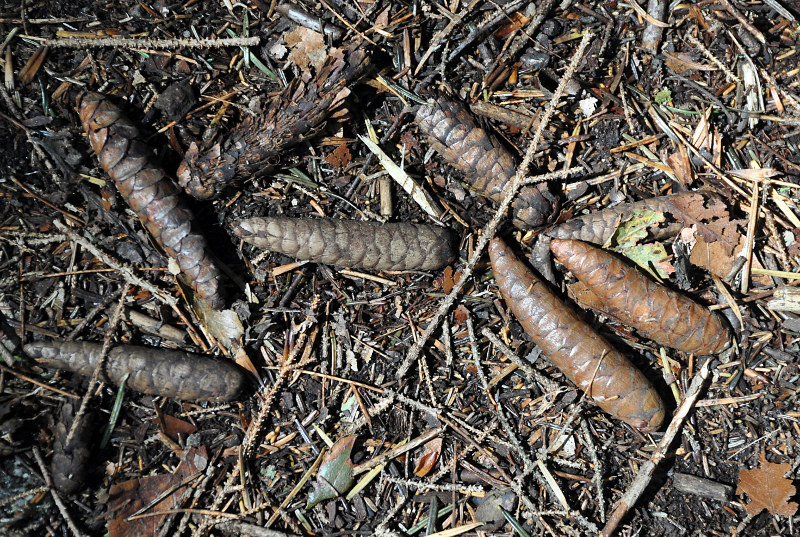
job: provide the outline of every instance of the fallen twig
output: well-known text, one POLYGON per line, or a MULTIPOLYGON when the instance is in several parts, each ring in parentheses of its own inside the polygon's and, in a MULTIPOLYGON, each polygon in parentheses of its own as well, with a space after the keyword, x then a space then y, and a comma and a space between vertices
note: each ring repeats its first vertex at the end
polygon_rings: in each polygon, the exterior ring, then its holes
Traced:
POLYGON ((666 457, 667 450, 682 427, 684 422, 694 406, 710 374, 710 368, 711 358, 707 358, 694 378, 657 448, 656 452, 641 466, 636 476, 626 492, 616 505, 600 535, 602 537, 610 537, 626 514, 635 504, 651 480, 654 472, 659 463, 666 457))

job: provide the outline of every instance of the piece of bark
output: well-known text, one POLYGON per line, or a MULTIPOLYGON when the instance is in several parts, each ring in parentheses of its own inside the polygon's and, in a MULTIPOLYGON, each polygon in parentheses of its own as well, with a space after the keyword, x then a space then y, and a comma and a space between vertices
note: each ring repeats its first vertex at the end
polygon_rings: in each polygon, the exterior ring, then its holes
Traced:
POLYGON ((680 492, 690 494, 722 502, 726 502, 732 497, 734 487, 705 478, 683 473, 674 473, 672 476, 674 488, 680 492))
MULTIPOLYGON (((497 203, 501 201, 517 170, 517 164, 511 153, 489 133, 477 125, 468 110, 460 103, 442 98, 418 109, 415 120, 433 148, 451 165, 460 171, 473 189, 497 203)), ((522 188, 512 203, 513 224, 520 229, 526 230, 541 227, 555 212, 557 199, 549 192, 546 182, 522 188)))
POLYGON ((204 238, 192 230, 193 216, 181 198, 180 191, 157 162, 151 150, 143 141, 139 130, 128 118, 124 117, 121 110, 104 96, 96 93, 82 93, 77 100, 81 121, 101 165, 114 182, 122 196, 156 241, 170 257, 175 259, 186 281, 194 290, 196 296, 202 298, 215 310, 222 309, 225 304, 221 283, 221 273, 212 258, 204 238))
POLYGON ((767 303, 768 308, 775 311, 785 311, 797 313, 800 313, 800 287, 783 286, 775 289, 773 293, 773 297, 767 303))
POLYGON ((232 229, 236 235, 250 244, 299 259, 339 266, 376 270, 430 270, 443 267, 453 260, 458 253, 454 235, 447 229, 439 226, 409 223, 382 223, 324 218, 313 219, 278 217, 271 217, 246 219, 235 223, 232 229))
POLYGON ((71 494, 79 490, 85 482, 89 460, 92 454, 93 433, 95 432, 95 416, 90 408, 82 415, 70 442, 66 442, 80 403, 68 399, 62 404, 54 430, 53 456, 51 462, 51 473, 54 487, 62 493, 71 494))
MULTIPOLYGON (((208 356, 192 354, 187 352, 127 345, 115 345, 110 348, 100 380, 119 386, 127 373, 126 386, 134 391, 189 401, 227 401, 235 399, 245 386, 245 374, 232 362, 219 360, 208 356)), ((88 342, 54 341, 29 343, 23 347, 28 355, 47 366, 63 369, 87 376, 92 375, 101 355, 102 345, 88 342)))
POLYGON ((565 266, 598 300, 590 301, 594 308, 615 319, 634 328, 642 335, 664 346, 699 355, 714 354, 720 352, 730 345, 731 335, 719 316, 685 296, 652 280, 615 255, 581 241, 557 239, 551 239, 550 248, 557 260, 565 266))
POLYGON ((657 430, 666 415, 662 400, 648 379, 623 355, 615 349, 562 301, 520 261, 502 240, 495 238, 490 242, 489 251, 493 272, 502 296, 527 333, 549 359, 596 404, 611 415, 644 432, 657 430))
POLYGON ((317 133, 326 119, 342 102, 348 93, 347 86, 364 74, 369 64, 369 57, 361 43, 341 50, 334 50, 315 77, 306 83, 298 77, 286 87, 281 94, 270 102, 266 109, 246 117, 228 136, 223 142, 212 141, 201 146, 193 142, 187 151, 177 173, 179 184, 191 195, 200 199, 210 199, 216 197, 236 177, 250 177, 265 174, 278 163, 284 151, 317 133))

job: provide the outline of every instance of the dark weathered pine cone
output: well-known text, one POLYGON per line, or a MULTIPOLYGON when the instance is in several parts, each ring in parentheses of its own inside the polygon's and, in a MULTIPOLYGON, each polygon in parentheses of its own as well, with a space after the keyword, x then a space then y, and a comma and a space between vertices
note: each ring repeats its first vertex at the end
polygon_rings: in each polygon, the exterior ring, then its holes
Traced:
POLYGON ((179 184, 191 195, 200 199, 209 199, 217 196, 234 177, 249 177, 265 173, 279 162, 282 152, 317 133, 330 113, 338 107, 344 97, 341 92, 363 74, 370 62, 363 46, 357 45, 343 50, 343 57, 331 55, 314 78, 307 83, 297 78, 285 88, 283 92, 269 103, 266 110, 246 117, 228 136, 224 142, 217 142, 203 147, 193 144, 186 153, 177 173, 179 184))
POLYGON ((103 168, 113 180, 122 196, 166 253, 177 261, 182 273, 197 295, 207 301, 213 309, 221 309, 225 305, 221 287, 221 274, 211 257, 205 240, 201 235, 192 232, 192 214, 183 203, 179 189, 156 162, 152 151, 141 139, 139 130, 130 120, 123 116, 121 110, 102 95, 95 93, 83 93, 78 98, 79 114, 84 128, 103 168))
POLYGON ((495 238, 490 244, 489 251, 494 275, 503 298, 530 337, 550 360, 559 369, 602 409, 626 423, 643 431, 653 431, 660 426, 665 415, 663 402, 649 381, 628 359, 614 348, 562 301, 520 261, 502 240, 495 238))
MULTIPOLYGON (((432 146, 451 165, 464 174, 465 178, 477 192, 499 203, 517 170, 517 164, 511 153, 490 134, 476 124, 471 114, 460 102, 441 100, 419 108, 416 114, 416 121, 432 146)), ((555 211, 556 200, 545 183, 523 187, 512 203, 513 222, 516 227, 525 230, 542 226, 555 211)))
POLYGON ((551 250, 559 261, 599 299, 592 302, 602 306, 602 312, 634 328, 642 335, 662 345, 698 355, 713 354, 721 351, 729 345, 731 335, 719 316, 688 298, 652 280, 616 256, 581 241, 553 239, 550 244, 551 250))
MULTIPOLYGON (((104 382, 119 385, 127 373, 126 386, 135 391, 189 401, 226 401, 236 399, 246 383, 244 373, 232 362, 220 360, 207 356, 178 351, 127 345, 115 345, 110 348, 101 377, 104 382)), ((101 354, 102 345, 89 342, 49 341, 26 344, 23 349, 29 356, 48 366, 88 376, 93 374, 101 354)))
POLYGON ((661 240, 676 235, 685 225, 682 208, 691 203, 702 204, 709 198, 698 192, 687 192, 651 198, 631 203, 624 203, 585 215, 571 219, 545 232, 549 236, 560 239, 575 239, 595 244, 602 245, 611 237, 621 222, 629 219, 638 211, 649 211, 665 213, 670 213, 677 222, 670 222, 648 227, 648 232, 654 240, 661 240))
POLYGON ((69 400, 65 400, 59 413, 58 420, 55 425, 53 451, 53 456, 51 462, 51 473, 54 487, 62 493, 70 494, 79 490, 85 482, 88 465, 92 452, 92 443, 95 437, 95 417, 92 411, 88 410, 82 417, 73 435, 71 442, 67 444, 67 437, 72 425, 80 402, 69 400))
POLYGON ((450 231, 439 226, 409 223, 383 223, 325 218, 307 219, 278 217, 274 218, 253 218, 237 222, 233 228, 237 236, 253 245, 300 259, 339 266, 377 270, 429 270, 443 267, 453 260, 458 253, 455 238, 450 231))

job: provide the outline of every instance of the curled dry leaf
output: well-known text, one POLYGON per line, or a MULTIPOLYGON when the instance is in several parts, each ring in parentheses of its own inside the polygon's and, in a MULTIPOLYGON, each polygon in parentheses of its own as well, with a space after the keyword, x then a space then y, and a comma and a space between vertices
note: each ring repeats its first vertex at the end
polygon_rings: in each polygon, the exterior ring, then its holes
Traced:
POLYGON ((791 479, 784 477, 784 474, 790 471, 792 466, 790 463, 771 463, 766 460, 764 452, 761 452, 760 467, 752 469, 742 469, 739 473, 739 483, 736 494, 745 494, 752 499, 746 506, 747 512, 754 517, 766 509, 772 514, 790 517, 798 511, 798 503, 788 501, 795 495, 796 491, 791 479))
POLYGON ((729 345, 731 336, 719 316, 688 298, 652 280, 614 255, 581 241, 553 239, 550 245, 551 250, 557 259, 597 297, 595 303, 603 313, 636 329, 639 333, 661 345, 700 355, 718 353, 729 345))
POLYGON ((109 537, 136 537, 146 535, 158 535, 170 510, 180 507, 185 498, 192 493, 192 476, 199 476, 208 464, 208 456, 205 447, 187 449, 179 465, 173 472, 132 479, 121 483, 112 485, 109 492, 108 511, 109 518, 108 529, 109 537), (165 513, 152 516, 132 518, 133 514, 145 507, 149 508, 148 513, 165 513), (162 499, 153 504, 158 498, 162 499))
POLYGON ((648 380, 633 364, 583 321, 519 260, 502 240, 495 238, 490 244, 489 251, 494 275, 504 299, 527 333, 549 359, 602 409, 621 420, 643 431, 653 431, 660 426, 665 415, 664 405, 656 391, 648 380))
MULTIPOLYGON (((516 173, 517 165, 511 153, 491 135, 477 125, 471 115, 461 103, 440 99, 439 101, 419 108, 416 115, 417 124, 435 150, 451 165, 464 174, 465 178, 477 192, 496 202, 501 202, 505 190, 516 173)), ((549 192, 546 184, 542 183, 522 188, 512 204, 514 226, 524 230, 542 226, 555 211, 556 199, 549 192)))
POLYGON ((377 270, 429 270, 443 267, 453 260, 457 253, 454 236, 448 229, 438 226, 408 223, 387 223, 365 222, 325 218, 315 219, 298 219, 282 217, 269 218, 255 218, 239 221, 233 227, 235 234, 250 244, 304 260, 339 266, 377 270))
POLYGON ((442 445, 443 442, 441 438, 436 438, 424 444, 424 449, 421 455, 418 457, 414 471, 415 475, 419 477, 423 477, 429 473, 433 468, 441 455, 442 445))
POLYGON ((156 162, 152 151, 142 140, 138 128, 128 119, 122 115, 122 111, 102 95, 95 93, 83 93, 78 98, 80 119, 102 167, 114 182, 122 196, 157 242, 171 258, 175 259, 183 275, 198 297, 207 301, 213 309, 221 309, 225 302, 221 287, 221 273, 212 259, 205 240, 201 235, 192 232, 192 215, 181 199, 179 189, 156 162))
MULTIPOLYGON (((245 384, 244 373, 232 363, 219 360, 206 356, 177 351, 127 345, 114 345, 110 349, 100 378, 104 381, 117 385, 129 374, 126 386, 135 391, 190 401, 226 401, 236 399, 245 384)), ((23 347, 27 354, 45 365, 88 376, 93 374, 101 355, 102 345, 88 342, 50 341, 27 344, 23 347)))

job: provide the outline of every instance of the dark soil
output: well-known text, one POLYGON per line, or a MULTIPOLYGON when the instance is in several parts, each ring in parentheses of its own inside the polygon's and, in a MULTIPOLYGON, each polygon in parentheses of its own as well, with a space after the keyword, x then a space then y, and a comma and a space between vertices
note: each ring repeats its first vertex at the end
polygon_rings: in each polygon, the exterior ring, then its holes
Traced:
MULTIPOLYGON (((540 0, 538 8, 548 15, 537 25, 528 24, 524 2, 486 32, 472 33, 497 17, 509 2, 306 1, 306 11, 343 30, 342 36, 313 40, 312 33, 262 2, 0 2, 0 62, 8 75, 0 93, 0 329, 5 350, 0 373, 0 533, 8 535, 138 534, 118 499, 128 500, 146 488, 143 481, 121 494, 119 486, 146 476, 161 479, 162 489, 188 490, 172 473, 189 456, 189 493, 176 492, 174 504, 145 505, 143 513, 175 511, 155 517, 163 535, 409 535, 430 513, 455 505, 451 515, 442 515, 430 533, 487 520, 478 501, 517 480, 525 497, 509 503, 509 515, 520 530, 498 517, 495 525, 466 529, 469 534, 595 535, 642 465, 656 450, 664 430, 644 436, 596 408, 536 350, 500 297, 486 255, 425 347, 418 362, 399 380, 395 373, 458 278, 497 206, 470 191, 463 177, 432 150, 413 122, 414 98, 484 101, 533 121, 526 130, 496 115, 477 120, 521 159, 582 35, 596 34, 544 131, 530 168, 532 175, 578 166, 582 170, 550 188, 561 200, 549 226, 600 208, 686 190, 720 195, 745 237, 754 183, 762 212, 752 233, 754 266, 797 273, 800 235, 800 97, 797 91, 800 12, 793 1, 731 2, 750 30, 719 2, 676 3, 654 53, 641 43, 648 22, 626 3, 540 0), (318 129, 288 151, 266 173, 236 178, 216 200, 186 201, 194 209, 194 227, 208 239, 225 272, 229 303, 245 327, 239 364, 245 354, 257 374, 239 400, 227 404, 189 403, 126 391, 115 426, 104 448, 99 443, 110 421, 118 388, 93 386, 89 404, 99 415, 90 443, 94 450, 82 489, 59 495, 61 508, 46 487, 62 401, 85 396, 87 379, 50 370, 24 356, 21 342, 70 337, 100 343, 106 340, 234 357, 204 336, 187 291, 168 270, 168 262, 98 164, 76 114, 74 97, 83 88, 107 94, 143 131, 167 172, 174 173, 192 142, 224 141, 233 128, 294 80, 309 81, 320 64, 341 46, 364 46, 372 71, 348 87, 350 95, 318 129), (382 166, 357 135, 368 136, 368 121, 382 149, 446 209, 442 221, 460 237, 460 258, 444 271, 359 274, 252 249, 230 232, 230 223, 256 215, 432 222, 432 219, 392 180, 392 214, 381 216, 382 166), (326 445, 356 433, 351 459, 356 466, 433 430, 440 444, 426 444, 441 457, 418 469, 425 447, 390 456, 381 472, 353 497, 306 505, 313 490, 327 486, 317 473, 294 491, 326 445), (184 40, 174 46, 49 47, 41 64, 24 69, 45 39, 151 37, 184 40), (179 302, 173 309, 137 285, 126 287, 126 275, 64 235, 56 221, 74 231, 179 302), (487 328, 521 356, 533 359, 538 376, 531 379, 481 332, 487 328), (253 36, 259 45, 189 48, 193 40, 253 36), (714 141, 704 143, 695 133, 704 120, 714 141), (569 509, 542 476, 541 467, 553 478, 569 509), (691 141, 720 174, 687 148, 691 141), (731 170, 748 169, 751 179, 734 179, 731 170), (122 299, 125 314, 114 324, 113 317, 122 299), (758 86, 743 81, 748 71, 758 78, 758 86), (740 79, 731 81, 717 63, 740 79)), ((736 491, 740 471, 770 463, 787 463, 786 480, 800 480, 800 311, 768 309, 774 291, 799 280, 753 274, 745 289, 741 270, 718 284, 729 290, 741 316, 741 325, 708 271, 673 255, 673 239, 661 240, 677 272, 666 283, 706 304, 718 304, 735 331, 735 348, 715 357, 711 380, 702 398, 721 400, 693 410, 641 498, 621 522, 619 535, 796 535, 800 517, 765 511, 750 517, 745 508, 753 497, 736 491), (680 471, 734 487, 726 502, 674 489, 672 475, 680 471)), ((585 317, 652 378, 668 407, 668 421, 703 359, 667 349, 666 366, 655 344, 591 311, 585 317)), ((542 229, 524 233, 503 222, 497 231, 521 256, 528 256, 542 229)), ((570 280, 556 270, 556 286, 570 280)))

